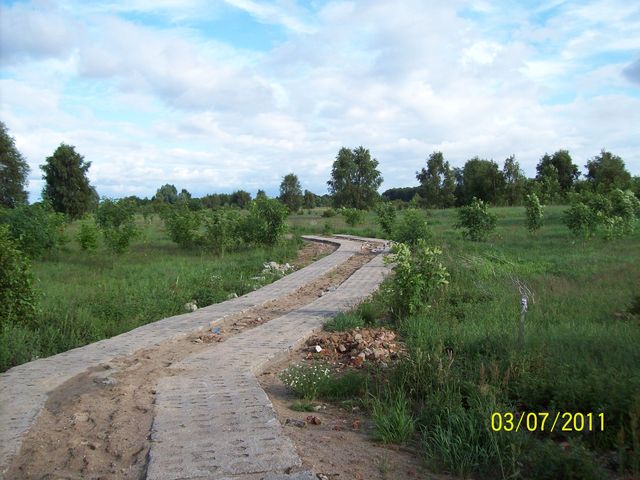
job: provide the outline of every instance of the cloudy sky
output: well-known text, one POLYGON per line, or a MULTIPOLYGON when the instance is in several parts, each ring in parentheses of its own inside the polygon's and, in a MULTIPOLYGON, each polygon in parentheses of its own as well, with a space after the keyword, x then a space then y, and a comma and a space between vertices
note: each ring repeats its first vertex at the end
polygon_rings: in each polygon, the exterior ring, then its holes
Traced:
POLYGON ((383 189, 416 184, 415 173, 433 150, 441 150, 454 167, 475 155, 501 162, 514 153, 527 174, 534 175, 536 162, 546 152, 567 148, 581 167, 603 147, 623 157, 631 173, 640 175, 640 2, 625 0, 579 1, 404 1, 112 0, 0 1, 0 116, 32 168, 28 188, 34 201, 43 187, 39 167, 61 142, 71 144, 93 164, 88 175, 101 195, 113 197, 128 195, 150 196, 165 182, 199 195, 242 188, 253 192, 260 187, 275 195, 283 175, 295 171, 305 188, 324 194, 331 165, 340 147, 366 146, 379 161, 384 180, 383 189))

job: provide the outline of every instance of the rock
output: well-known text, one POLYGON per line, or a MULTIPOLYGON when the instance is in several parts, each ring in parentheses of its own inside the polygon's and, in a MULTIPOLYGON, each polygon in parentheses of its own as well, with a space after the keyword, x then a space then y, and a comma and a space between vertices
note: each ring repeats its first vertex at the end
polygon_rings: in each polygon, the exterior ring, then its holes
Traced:
POLYGON ((285 424, 288 425, 297 426, 295 427, 303 428, 306 426, 306 422, 304 420, 290 419, 286 419, 285 424))
POLYGON ((357 342, 359 342, 363 340, 363 338, 362 334, 358 333, 354 335, 354 340, 357 342))
POLYGON ((313 415, 310 415, 306 417, 306 421, 310 424, 315 425, 319 425, 322 423, 321 421, 318 417, 313 415))
POLYGON ((344 353, 347 349, 346 348, 343 344, 339 344, 337 348, 337 349, 340 353, 344 353))
POLYGON ((227 300, 236 298, 239 296, 234 292, 233 292, 228 295, 227 296, 227 300))
POLYGON ((195 301, 192 301, 185 304, 184 303, 184 308, 186 311, 190 311, 192 312, 197 310, 198 309, 197 305, 195 301))
POLYGON ((322 347, 320 345, 315 345, 313 348, 313 350, 317 353, 323 352, 321 351, 323 350, 322 347))

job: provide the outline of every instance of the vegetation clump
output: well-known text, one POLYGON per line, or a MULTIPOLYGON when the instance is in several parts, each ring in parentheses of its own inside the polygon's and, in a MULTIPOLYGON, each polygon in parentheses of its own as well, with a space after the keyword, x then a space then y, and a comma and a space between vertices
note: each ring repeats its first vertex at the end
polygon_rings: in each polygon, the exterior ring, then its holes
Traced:
POLYGON ((489 212, 487 203, 475 197, 474 197, 469 205, 461 207, 458 211, 458 221, 455 225, 455 228, 463 229, 463 236, 473 241, 482 241, 486 240, 489 234, 495 230, 497 221, 496 215, 489 212))

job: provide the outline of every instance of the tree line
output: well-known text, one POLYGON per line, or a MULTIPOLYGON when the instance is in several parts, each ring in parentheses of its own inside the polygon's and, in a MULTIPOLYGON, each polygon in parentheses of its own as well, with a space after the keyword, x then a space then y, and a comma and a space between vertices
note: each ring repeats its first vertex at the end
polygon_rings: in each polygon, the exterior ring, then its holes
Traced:
MULTIPOLYGON (((476 198, 493 205, 523 205, 527 195, 535 194, 543 204, 566 203, 570 193, 588 191, 606 194, 615 189, 630 190, 640 197, 640 178, 629 173, 622 158, 604 149, 585 164, 586 174, 582 177, 568 150, 559 150, 551 154, 545 153, 537 163, 535 178, 527 178, 514 155, 505 159, 501 168, 496 161, 473 157, 461 167, 452 167, 440 151, 433 152, 426 160, 426 165, 416 172, 417 186, 388 189, 381 195, 377 192, 383 181, 378 162, 365 147, 361 146, 353 149, 341 147, 333 163, 330 178, 327 182, 328 194, 318 195, 308 190, 303 190, 297 175, 291 172, 283 177, 278 198, 291 212, 322 206, 331 206, 364 210, 373 208, 379 200, 409 202, 415 206, 430 208, 443 208, 468 205, 476 198)), ((87 212, 95 209, 99 202, 98 192, 90 185, 87 173, 91 164, 70 145, 62 143, 41 167, 45 184, 42 193, 43 201, 51 206, 53 210, 78 219, 87 212)), ((28 201, 25 187, 29 166, 18 150, 4 123, 0 122, 0 205, 11 209, 28 201)), ((249 192, 240 189, 231 193, 214 193, 195 198, 184 188, 179 191, 174 185, 166 184, 158 188, 153 198, 126 197, 137 207, 183 204, 194 210, 224 207, 248 208, 254 200, 249 192)), ((266 198, 266 192, 259 190, 255 199, 266 198)))

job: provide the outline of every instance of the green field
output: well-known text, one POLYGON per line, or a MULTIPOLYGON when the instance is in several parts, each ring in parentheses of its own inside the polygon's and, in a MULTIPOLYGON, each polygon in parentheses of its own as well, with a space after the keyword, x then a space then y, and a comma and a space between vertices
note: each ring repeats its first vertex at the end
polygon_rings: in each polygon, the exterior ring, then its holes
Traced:
MULTIPOLYGON (((414 433, 405 440, 416 447, 430 469, 485 478, 602 478, 607 475, 638 475, 640 456, 640 235, 637 231, 623 239, 575 241, 561 221, 564 207, 546 207, 545 226, 533 236, 525 228, 524 208, 495 208, 499 225, 487 242, 477 243, 462 239, 459 231, 454 230, 455 210, 430 211, 427 215, 434 234, 431 243, 443 248, 442 260, 451 275, 446 294, 421 313, 394 323, 408 345, 409 356, 393 374, 384 373, 371 410, 381 439, 394 439, 388 426, 414 433), (535 432, 492 432, 488 426, 493 412, 520 414, 530 412, 571 413, 604 414, 604 431, 585 432, 549 431, 541 432, 539 424, 535 432), (534 295, 526 318, 524 344, 518 341, 520 298, 517 282, 525 284, 534 295)), ((317 215, 300 215, 290 218, 296 231, 332 231, 381 236, 372 213, 360 227, 346 228, 341 217, 322 218, 317 215)), ((384 307, 379 308, 379 316, 385 321, 384 307)))
MULTIPOLYGON (((159 220, 155 217, 149 222, 138 219, 141 234, 126 253, 120 256, 109 254, 103 248, 93 253, 81 251, 75 240, 48 254, 45 258, 31 261, 39 298, 39 313, 28 323, 10 323, 0 330, 0 371, 36 358, 48 356, 119 334, 155 320, 185 312, 183 304, 195 300, 200 307, 225 300, 232 293, 241 295, 263 285, 251 278, 260 274, 264 262, 271 261, 284 262, 293 260, 300 245, 299 239, 289 240, 274 248, 260 248, 218 255, 195 249, 190 251, 182 249, 168 239, 159 220)), ((75 238, 76 222, 67 229, 66 235, 71 239, 75 238)), ((275 280, 267 277, 266 282, 275 280)))

